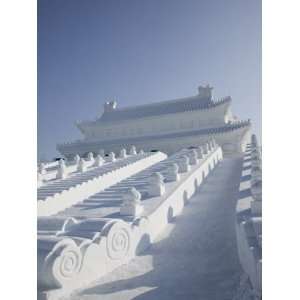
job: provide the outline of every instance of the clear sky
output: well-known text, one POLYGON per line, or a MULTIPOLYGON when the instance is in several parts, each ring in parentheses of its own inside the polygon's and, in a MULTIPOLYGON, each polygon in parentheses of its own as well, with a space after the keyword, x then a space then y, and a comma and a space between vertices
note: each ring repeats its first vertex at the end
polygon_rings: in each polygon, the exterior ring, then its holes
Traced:
POLYGON ((119 107, 154 102, 195 95, 199 85, 208 83, 214 86, 214 98, 230 95, 233 99, 232 112, 242 119, 252 119, 253 131, 261 138, 261 0, 38 0, 38 157, 50 159, 57 155, 55 144, 81 138, 81 134, 73 123, 77 120, 92 120, 102 112, 103 103, 108 100, 117 100, 119 107))

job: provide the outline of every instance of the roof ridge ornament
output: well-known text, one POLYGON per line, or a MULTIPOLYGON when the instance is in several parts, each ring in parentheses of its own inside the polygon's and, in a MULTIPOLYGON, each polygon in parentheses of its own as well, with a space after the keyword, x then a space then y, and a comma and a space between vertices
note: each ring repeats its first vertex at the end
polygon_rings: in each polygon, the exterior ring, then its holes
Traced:
POLYGON ((114 101, 108 101, 104 103, 104 112, 109 112, 114 111, 117 107, 117 101, 113 100, 114 101))
POLYGON ((198 95, 202 98, 208 98, 211 102, 212 100, 212 93, 213 87, 208 84, 205 86, 201 86, 201 84, 198 88, 198 95))

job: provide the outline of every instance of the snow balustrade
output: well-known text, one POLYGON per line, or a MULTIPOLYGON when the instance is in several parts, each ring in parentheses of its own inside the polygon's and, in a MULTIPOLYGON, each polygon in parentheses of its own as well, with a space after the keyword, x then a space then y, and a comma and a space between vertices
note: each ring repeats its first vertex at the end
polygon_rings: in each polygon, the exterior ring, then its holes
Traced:
POLYGON ((262 269, 262 170, 260 149, 257 143, 256 136, 252 135, 251 143, 248 146, 244 156, 242 174, 240 182, 239 196, 236 208, 236 225, 237 243, 240 262, 244 271, 247 275, 250 281, 256 299, 261 299, 262 269))
MULTIPOLYGON (((38 218, 38 283, 39 297, 45 299, 55 299, 65 296, 75 289, 81 288, 96 279, 110 272, 120 265, 126 263, 142 251, 151 245, 168 224, 174 221, 176 216, 180 215, 184 207, 206 177, 217 165, 223 158, 222 149, 213 141, 203 148, 185 149, 150 168, 154 173, 148 178, 149 182, 146 194, 131 186, 126 193, 122 194, 123 202, 120 207, 119 216, 115 218, 82 218, 59 216, 38 218), (148 201, 155 204, 149 209, 144 209, 148 201), (153 167, 157 165, 165 168, 160 172, 154 172, 157 168, 153 167)), ((135 176, 138 181, 140 173, 135 176)))
POLYGON ((168 157, 163 153, 159 152, 153 153, 144 153, 134 154, 136 151, 131 149, 130 152, 133 153, 117 160, 112 152, 108 158, 110 162, 103 164, 99 164, 99 158, 96 158, 93 162, 94 167, 86 170, 83 165, 82 159, 79 158, 76 167, 82 170, 72 176, 66 178, 62 180, 58 180, 50 184, 38 188, 38 216, 49 216, 75 204, 92 195, 107 188, 112 185, 117 183, 122 180, 137 173, 142 170, 168 157))
MULTIPOLYGON (((45 163, 41 162, 38 166, 38 188, 48 183, 52 183, 53 180, 65 179, 66 178, 73 175, 78 172, 83 172, 87 171, 92 168, 101 166, 107 162, 114 162, 116 159, 115 153, 111 151, 107 157, 104 156, 104 151, 100 150, 98 155, 95 158, 93 153, 89 152, 86 159, 77 155, 74 156, 73 160, 66 161, 63 159, 57 161, 45 163)), ((119 158, 126 158, 126 149, 122 149, 123 153, 120 153, 119 158)), ((129 151, 132 151, 132 148, 136 149, 133 145, 129 151)))
POLYGON ((59 164, 59 163, 58 159, 57 161, 44 162, 40 162, 38 165, 38 171, 40 174, 44 174, 50 170, 48 169, 57 168, 59 164))

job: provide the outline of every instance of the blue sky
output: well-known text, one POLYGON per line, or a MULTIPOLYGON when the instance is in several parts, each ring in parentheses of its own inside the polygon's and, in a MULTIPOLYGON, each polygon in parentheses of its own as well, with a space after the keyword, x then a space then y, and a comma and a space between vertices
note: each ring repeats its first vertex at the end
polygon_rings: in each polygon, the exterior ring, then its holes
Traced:
POLYGON ((235 114, 243 119, 251 118, 254 132, 261 137, 261 1, 256 0, 99 0, 38 0, 38 156, 50 159, 58 155, 55 149, 57 143, 74 140, 81 137, 80 133, 74 125, 75 120, 93 119, 101 113, 103 104, 106 100, 117 100, 120 107, 172 99, 196 94, 198 85, 209 83, 214 86, 214 94, 215 98, 231 95, 233 100, 232 109, 235 114))

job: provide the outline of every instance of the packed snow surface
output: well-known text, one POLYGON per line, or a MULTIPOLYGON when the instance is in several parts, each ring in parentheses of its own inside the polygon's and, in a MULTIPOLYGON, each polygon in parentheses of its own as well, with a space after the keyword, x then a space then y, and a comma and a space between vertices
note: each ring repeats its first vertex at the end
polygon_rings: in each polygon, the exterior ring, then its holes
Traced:
POLYGON ((240 282, 241 270, 236 246, 235 223, 235 209, 242 164, 242 159, 238 158, 225 158, 207 178, 196 194, 191 198, 189 203, 184 209, 182 214, 176 218, 173 223, 169 225, 159 239, 145 252, 131 261, 128 265, 124 265, 82 290, 75 292, 67 300, 132 300, 172 300, 176 299, 195 300, 230 300, 234 298, 240 282))

